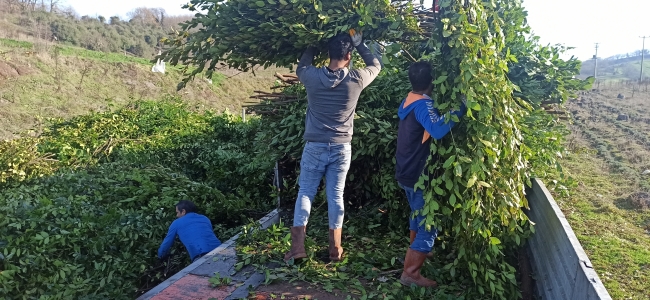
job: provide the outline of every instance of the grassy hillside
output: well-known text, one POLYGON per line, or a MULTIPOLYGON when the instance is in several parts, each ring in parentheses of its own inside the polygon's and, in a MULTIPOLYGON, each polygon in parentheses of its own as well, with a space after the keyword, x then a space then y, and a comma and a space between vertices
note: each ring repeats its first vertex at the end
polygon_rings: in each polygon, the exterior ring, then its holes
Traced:
POLYGON ((178 96, 198 109, 207 109, 239 111, 242 103, 256 90, 267 90, 274 82, 273 73, 284 69, 259 69, 254 73, 243 73, 233 70, 225 70, 212 77, 212 84, 206 79, 196 79, 182 91, 176 93, 176 87, 182 76, 181 71, 177 68, 168 67, 165 74, 151 72, 152 63, 145 59, 114 53, 106 53, 68 46, 62 46, 42 41, 19 41, 7 39, 0 39, 0 140, 16 137, 18 133, 33 127, 38 129, 48 117, 66 118, 94 111, 104 111, 113 107, 118 107, 134 99, 159 99, 166 95, 178 96))
MULTIPOLYGON (((598 61, 598 77, 600 80, 605 82, 610 81, 617 81, 638 80, 640 75, 641 59, 640 55, 635 57, 628 57, 617 59, 606 59, 598 61)), ((593 76, 594 66, 594 60, 589 60, 582 63, 581 75, 584 79, 589 76, 593 76)), ((644 79, 647 80, 650 78, 650 57, 646 56, 644 63, 644 79)))

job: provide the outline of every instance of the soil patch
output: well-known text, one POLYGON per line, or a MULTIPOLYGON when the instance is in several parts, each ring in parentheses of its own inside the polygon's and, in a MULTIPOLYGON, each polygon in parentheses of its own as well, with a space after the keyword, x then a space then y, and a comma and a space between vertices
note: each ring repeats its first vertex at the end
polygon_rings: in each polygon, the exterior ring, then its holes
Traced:
POLYGON ((644 192, 638 192, 631 195, 630 195, 629 199, 631 203, 635 208, 640 209, 649 209, 650 207, 650 193, 644 192))
POLYGON ((16 77, 24 75, 31 73, 29 68, 28 67, 11 64, 3 61, 0 61, 0 79, 6 79, 12 77, 16 77))
POLYGON ((644 192, 636 192, 626 197, 622 197, 616 200, 614 200, 614 204, 620 209, 631 210, 645 210, 650 209, 650 193, 644 192))
POLYGON ((16 77, 20 75, 15 68, 7 63, 6 62, 0 61, 0 79, 4 79, 12 77, 16 77))

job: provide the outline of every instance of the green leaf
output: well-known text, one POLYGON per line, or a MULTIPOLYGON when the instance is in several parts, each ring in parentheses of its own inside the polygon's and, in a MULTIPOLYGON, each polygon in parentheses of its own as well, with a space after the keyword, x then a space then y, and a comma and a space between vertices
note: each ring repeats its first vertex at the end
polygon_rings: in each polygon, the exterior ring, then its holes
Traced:
POLYGON ((455 159, 456 157, 457 156, 453 155, 451 156, 447 159, 443 165, 444 166, 442 167, 446 169, 450 167, 453 162, 455 162, 455 159))
POLYGON ((441 75, 443 76, 440 76, 432 83, 437 85, 445 81, 446 79, 447 81, 448 76, 446 75, 441 75))
POLYGON ((491 186, 491 185, 483 181, 478 181, 477 185, 478 184, 480 186, 490 188, 491 186))
POLYGON ((455 176, 460 177, 462 176, 462 168, 460 164, 456 164, 454 171, 455 176))
POLYGON ((439 209, 439 205, 437 201, 433 200, 430 203, 430 207, 431 207, 430 211, 437 211, 439 209))
POLYGON ((498 238, 494 237, 490 237, 490 244, 492 245, 496 245, 501 244, 501 242, 498 238))
POLYGON ((259 7, 263 7, 267 4, 263 1, 256 1, 255 4, 259 7))
POLYGON ((440 187, 436 186, 434 188, 435 193, 439 195, 444 195, 444 192, 440 187))
POLYGON ((477 179, 476 175, 474 175, 468 180, 467 187, 468 188, 469 188, 473 186, 477 179))

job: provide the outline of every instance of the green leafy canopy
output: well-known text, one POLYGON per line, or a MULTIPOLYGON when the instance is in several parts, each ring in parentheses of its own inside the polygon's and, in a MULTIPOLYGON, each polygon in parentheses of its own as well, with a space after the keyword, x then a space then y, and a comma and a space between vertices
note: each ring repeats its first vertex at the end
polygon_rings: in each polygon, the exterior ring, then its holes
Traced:
POLYGON ((174 36, 163 41, 168 47, 160 57, 174 65, 181 63, 196 65, 197 69, 188 72, 188 77, 178 88, 183 88, 188 79, 206 70, 209 74, 222 63, 232 68, 248 70, 257 65, 268 66, 273 65, 289 67, 296 63, 298 56, 310 45, 324 50, 327 40, 340 33, 346 33, 351 29, 361 31, 367 39, 378 41, 406 41, 419 35, 417 20, 413 14, 412 5, 405 1, 346 0, 334 1, 302 0, 267 0, 263 1, 235 0, 224 1, 210 0, 192 0, 186 7, 192 10, 201 9, 194 19, 183 24, 183 29, 174 36), (187 31, 197 27, 197 32, 191 34, 187 31))

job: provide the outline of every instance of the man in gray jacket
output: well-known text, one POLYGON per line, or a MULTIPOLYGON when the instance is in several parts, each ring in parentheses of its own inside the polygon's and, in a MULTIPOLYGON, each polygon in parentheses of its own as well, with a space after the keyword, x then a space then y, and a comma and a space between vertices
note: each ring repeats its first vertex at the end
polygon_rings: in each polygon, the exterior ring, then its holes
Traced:
POLYGON ((347 34, 341 34, 334 37, 328 42, 329 65, 317 68, 312 65, 316 49, 310 48, 302 55, 296 72, 298 77, 306 88, 308 101, 304 138, 306 142, 302 155, 298 197, 295 206, 294 223, 291 229, 291 250, 285 254, 285 260, 306 258, 304 244, 306 229, 312 203, 323 175, 326 181, 326 192, 328 204, 329 232, 329 255, 331 261, 340 261, 343 253, 341 240, 344 212, 343 194, 347 172, 351 161, 351 141, 353 133, 353 120, 360 92, 376 78, 381 69, 380 62, 362 42, 362 33, 355 33, 352 37, 347 34), (355 47, 367 66, 362 69, 348 70, 351 59, 351 53, 355 47))

